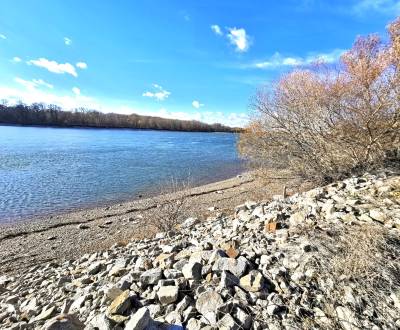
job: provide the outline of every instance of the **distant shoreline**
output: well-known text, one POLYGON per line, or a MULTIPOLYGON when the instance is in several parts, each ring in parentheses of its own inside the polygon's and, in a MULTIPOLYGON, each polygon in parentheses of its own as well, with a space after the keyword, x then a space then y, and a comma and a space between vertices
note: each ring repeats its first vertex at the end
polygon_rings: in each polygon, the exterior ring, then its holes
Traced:
POLYGON ((47 128, 55 128, 66 129, 70 128, 77 129, 91 129, 98 130, 96 129, 111 130, 121 130, 144 131, 171 132, 194 133, 210 133, 214 134, 218 133, 237 134, 241 132, 236 131, 201 131, 179 130, 158 129, 156 128, 136 128, 122 127, 92 126, 70 125, 72 126, 58 125, 52 125, 30 124, 16 124, 4 123, 0 122, 0 126, 15 127, 24 127, 47 128))
POLYGON ((228 126, 217 123, 210 124, 196 120, 184 120, 134 114, 103 113, 96 110, 81 108, 73 110, 75 111, 64 110, 55 105, 47 105, 39 103, 29 105, 23 104, 12 105, 0 104, 0 123, 27 126, 33 125, 38 126, 74 127, 111 128, 146 129, 174 131, 203 132, 238 132, 243 130, 241 128, 228 126))

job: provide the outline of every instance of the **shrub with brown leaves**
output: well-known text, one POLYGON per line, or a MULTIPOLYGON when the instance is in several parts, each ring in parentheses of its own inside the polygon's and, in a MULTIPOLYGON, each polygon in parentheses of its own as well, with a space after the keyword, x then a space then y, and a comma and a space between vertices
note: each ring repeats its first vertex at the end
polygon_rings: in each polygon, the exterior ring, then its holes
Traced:
POLYGON ((343 54, 337 67, 328 66, 322 63, 316 64, 311 68, 298 69, 284 76, 270 89, 263 88, 258 91, 254 99, 255 116, 240 137, 239 151, 256 165, 274 170, 287 169, 296 176, 321 182, 328 182, 353 174, 379 167, 389 160, 400 160, 400 17, 388 27, 389 39, 385 43, 376 35, 358 38, 352 48, 343 54))

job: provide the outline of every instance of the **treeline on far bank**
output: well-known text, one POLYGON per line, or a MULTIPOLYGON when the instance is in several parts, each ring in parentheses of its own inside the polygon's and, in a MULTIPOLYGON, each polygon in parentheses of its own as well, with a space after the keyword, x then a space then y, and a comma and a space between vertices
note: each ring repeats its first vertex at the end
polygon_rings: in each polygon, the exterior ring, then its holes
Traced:
POLYGON ((21 103, 16 105, 8 105, 5 101, 0 106, 0 123, 14 125, 27 125, 69 127, 111 128, 150 129, 159 130, 182 131, 207 132, 237 132, 241 129, 226 126, 219 124, 208 124, 198 121, 193 121, 171 119, 133 114, 128 115, 112 113, 104 113, 94 110, 83 108, 76 109, 73 111, 66 111, 55 105, 45 105, 41 103, 35 103, 31 105, 26 105, 21 103))

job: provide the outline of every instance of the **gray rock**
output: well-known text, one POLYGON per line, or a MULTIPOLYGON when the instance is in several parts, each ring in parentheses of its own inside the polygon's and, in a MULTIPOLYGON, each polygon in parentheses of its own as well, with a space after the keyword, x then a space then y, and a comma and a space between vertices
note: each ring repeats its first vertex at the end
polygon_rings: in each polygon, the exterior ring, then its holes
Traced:
POLYGON ((243 257, 242 256, 237 259, 228 258, 224 257, 218 259, 213 266, 213 271, 228 271, 235 275, 235 276, 239 277, 243 276, 247 268, 247 260, 243 257))
POLYGON ((373 219, 382 223, 384 223, 387 219, 387 215, 379 209, 371 209, 369 213, 369 216, 373 219))
POLYGON ((222 319, 219 320, 217 324, 217 328, 220 330, 239 330, 240 328, 239 326, 234 319, 230 314, 225 314, 222 319))
POLYGON ((17 304, 19 300, 19 297, 16 295, 13 295, 9 296, 3 301, 7 304, 17 304))
POLYGON ((164 275, 166 279, 176 279, 183 276, 182 272, 174 269, 165 269, 164 271, 164 275))
POLYGON ((157 284, 160 279, 162 279, 163 274, 161 269, 156 268, 145 271, 140 277, 140 281, 144 284, 148 285, 152 285, 157 284))
POLYGON ((183 315, 183 312, 189 307, 192 302, 191 298, 189 296, 185 296, 177 305, 176 307, 176 311, 181 315, 183 315))
POLYGON ((75 315, 67 314, 62 314, 60 315, 55 317, 47 321, 43 327, 43 330, 83 330, 85 326, 84 325, 75 315))
POLYGON ((182 269, 182 272, 185 278, 187 279, 191 279, 200 280, 202 275, 202 264, 197 262, 193 262, 195 263, 189 263, 185 265, 182 269))
POLYGON ((149 305, 146 305, 146 309, 147 307, 150 313, 151 318, 155 318, 161 314, 161 309, 162 307, 158 304, 153 304, 149 305))
POLYGON ((209 290, 211 291, 206 291, 200 294, 197 299, 196 304, 196 308, 212 325, 216 323, 216 311, 224 304, 222 297, 217 292, 209 290))
POLYGON ((180 314, 175 311, 171 311, 173 312, 168 313, 166 317, 165 316, 165 321, 169 324, 181 324, 182 322, 182 318, 180 314))
POLYGON ((222 271, 220 285, 221 288, 227 288, 235 286, 239 284, 239 278, 234 275, 228 271, 222 271))
POLYGON ((47 320, 53 316, 55 314, 56 308, 55 306, 48 306, 48 307, 43 309, 39 315, 38 315, 34 318, 34 322, 42 321, 47 320))
POLYGON ((106 315, 102 314, 100 314, 96 316, 89 322, 89 326, 90 326, 95 329, 100 330, 111 330, 114 328, 115 324, 116 323, 106 317, 106 315))
POLYGON ((127 323, 126 322, 125 330, 141 330, 145 329, 148 325, 150 321, 150 315, 149 310, 145 307, 141 307, 136 313, 132 315, 127 323))
POLYGON ((90 275, 95 275, 95 274, 99 273, 102 268, 103 264, 102 262, 96 262, 92 264, 88 267, 87 273, 90 275))
POLYGON ((83 305, 86 299, 86 296, 81 296, 74 300, 74 301, 70 307, 70 310, 68 310, 72 313, 75 313, 79 311, 79 310, 83 305))
POLYGON ((179 291, 179 287, 177 286, 163 286, 158 290, 157 295, 159 300, 162 305, 165 305, 173 303, 177 300, 179 291))
POLYGON ((183 259, 178 261, 174 264, 173 263, 173 268, 176 270, 181 272, 183 268, 187 263, 187 260, 183 259))

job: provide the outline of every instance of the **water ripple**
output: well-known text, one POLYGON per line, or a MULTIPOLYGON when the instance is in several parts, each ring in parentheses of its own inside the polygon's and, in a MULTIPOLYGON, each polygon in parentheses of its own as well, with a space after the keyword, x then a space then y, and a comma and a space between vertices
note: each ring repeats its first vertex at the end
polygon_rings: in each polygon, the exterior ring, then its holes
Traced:
POLYGON ((173 176, 179 179, 186 179, 188 172, 195 184, 225 178, 240 171, 243 166, 236 153, 236 136, 232 134, 218 133, 196 133, 123 130, 68 129, 0 126, 0 222, 16 221, 29 217, 135 198, 137 194, 151 189, 156 184, 173 176))

